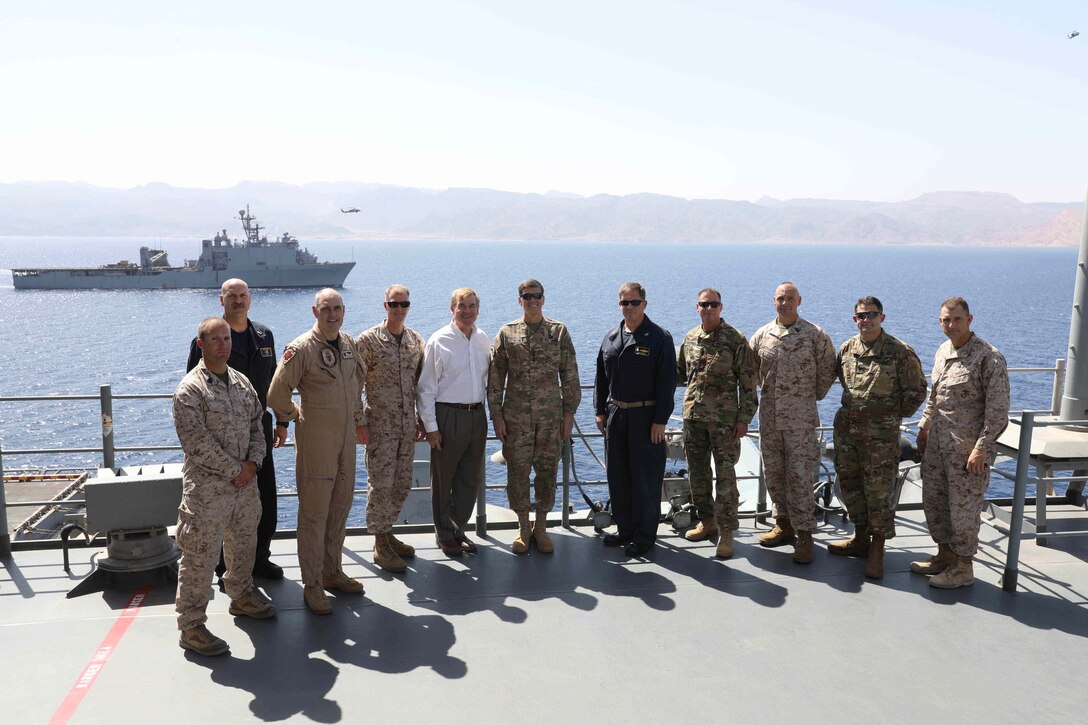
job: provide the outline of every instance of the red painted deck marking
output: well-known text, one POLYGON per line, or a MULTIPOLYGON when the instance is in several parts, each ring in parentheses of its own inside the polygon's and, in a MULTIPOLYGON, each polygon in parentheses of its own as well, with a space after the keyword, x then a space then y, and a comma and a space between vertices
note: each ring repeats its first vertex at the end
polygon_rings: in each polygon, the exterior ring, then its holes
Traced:
POLYGON ((144 586, 137 589, 103 640, 50 720, 50 725, 60 725, 68 722, 95 681, 99 673, 104 667, 125 633, 136 617, 151 587, 144 586))

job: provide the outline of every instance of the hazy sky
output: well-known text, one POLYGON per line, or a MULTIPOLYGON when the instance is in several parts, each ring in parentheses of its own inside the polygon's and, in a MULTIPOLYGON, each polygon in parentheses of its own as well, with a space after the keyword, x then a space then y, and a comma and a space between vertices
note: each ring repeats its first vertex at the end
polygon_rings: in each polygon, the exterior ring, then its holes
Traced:
POLYGON ((0 182, 61 179, 124 188, 158 180, 178 186, 227 187, 245 179, 296 182, 352 180, 430 188, 483 187, 525 192, 624 193, 647 191, 693 198, 823 197, 897 201, 935 190, 1006 191, 1026 201, 1080 201, 1088 187, 1088 4, 1063 0, 787 2, 776 0, 453 2, 400 0, 337 2, 50 2, 4 3, 0 11, 0 182))

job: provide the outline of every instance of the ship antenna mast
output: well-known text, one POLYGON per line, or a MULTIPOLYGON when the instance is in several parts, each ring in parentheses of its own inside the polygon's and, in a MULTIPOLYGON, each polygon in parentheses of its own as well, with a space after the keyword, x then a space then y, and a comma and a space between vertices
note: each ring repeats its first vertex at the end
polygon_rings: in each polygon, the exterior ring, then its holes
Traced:
POLYGON ((239 211, 239 217, 242 222, 243 228, 246 234, 247 244, 252 245, 260 245, 260 240, 259 233, 262 227, 256 223, 256 218, 251 215, 248 203, 246 209, 239 211))

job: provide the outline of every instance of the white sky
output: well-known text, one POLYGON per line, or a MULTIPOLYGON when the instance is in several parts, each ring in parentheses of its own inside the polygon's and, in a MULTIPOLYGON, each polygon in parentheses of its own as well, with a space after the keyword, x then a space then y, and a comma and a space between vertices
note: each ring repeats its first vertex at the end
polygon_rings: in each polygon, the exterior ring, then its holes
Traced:
POLYGON ((1028 201, 1080 201, 1088 184, 1088 4, 1066 0, 786 2, 779 0, 448 2, 403 0, 289 3, 188 0, 184 3, 54 1, 0 6, 0 182, 62 180, 125 188, 154 181, 217 189, 248 179, 296 183, 349 180, 432 188, 483 187, 523 192, 626 193, 645 191, 695 198, 817 197, 899 201, 932 190, 1001 191, 1028 201))

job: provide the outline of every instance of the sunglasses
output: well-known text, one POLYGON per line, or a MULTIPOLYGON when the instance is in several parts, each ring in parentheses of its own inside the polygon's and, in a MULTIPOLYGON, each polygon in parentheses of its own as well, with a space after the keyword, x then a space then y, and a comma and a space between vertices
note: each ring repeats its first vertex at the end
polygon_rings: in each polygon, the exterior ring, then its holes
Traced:
POLYGON ((868 311, 864 312, 857 312, 853 315, 855 320, 867 320, 876 319, 881 313, 877 311, 868 311))
POLYGON ((623 307, 633 306, 636 307, 641 306, 645 301, 641 299, 633 299, 631 300, 620 300, 619 305, 623 307))
POLYGON ((411 302, 407 300, 405 301, 387 301, 387 305, 391 308, 404 308, 406 309, 410 307, 411 302))
POLYGON ((523 300, 538 300, 542 299, 544 295, 542 292, 534 293, 525 292, 520 294, 520 298, 523 300))
POLYGON ((700 301, 696 303, 700 308, 705 309, 709 308, 714 309, 718 308, 722 304, 718 301, 700 301))

